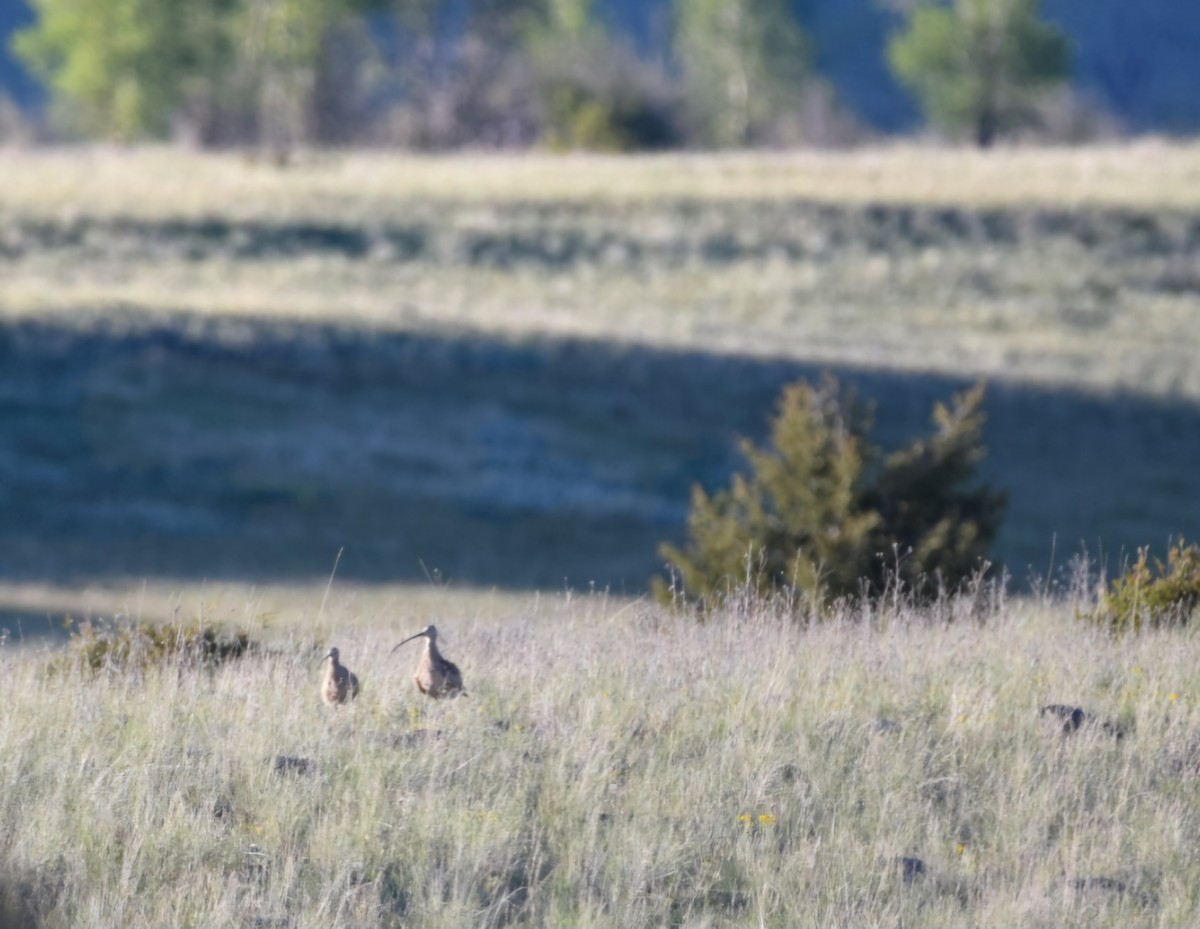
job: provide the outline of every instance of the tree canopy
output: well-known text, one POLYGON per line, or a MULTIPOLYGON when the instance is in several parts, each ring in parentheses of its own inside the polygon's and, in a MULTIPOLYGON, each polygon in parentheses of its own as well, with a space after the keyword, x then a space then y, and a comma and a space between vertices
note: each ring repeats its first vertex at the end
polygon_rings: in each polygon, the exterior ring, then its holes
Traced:
POLYGON ((239 0, 211 0, 205 3, 175 0, 30 0, 38 23, 14 37, 14 50, 51 89, 65 119, 84 133, 127 141, 166 133, 173 115, 190 94, 202 93, 229 63, 233 52, 234 38, 229 16, 239 0))
POLYGON ((14 50, 51 89, 61 121, 85 135, 128 141, 166 136, 176 118, 223 111, 260 127, 289 121, 285 134, 311 134, 311 114, 304 111, 312 101, 331 30, 355 14, 385 4, 383 0, 67 0, 30 0, 37 22, 14 37, 14 50))
MULTIPOLYGON (((817 56, 791 0, 659 0, 667 13, 650 45, 606 20, 611 8, 595 0, 29 0, 37 21, 16 35, 13 49, 50 91, 60 124, 79 135, 130 141, 183 132, 200 143, 318 144, 368 141, 431 147, 490 144, 621 149, 674 147, 733 148, 795 142, 824 106, 843 112, 815 68, 817 56)), ((999 134, 1031 121, 1038 94, 1068 74, 1067 45, 1062 33, 1041 19, 1037 0, 917 0, 905 29, 889 45, 890 63, 933 122, 953 134, 967 133, 986 146, 999 134)))
POLYGON ((913 92, 930 121, 952 134, 969 133, 980 147, 988 147, 1002 133, 1034 121, 1034 104, 1040 92, 1066 79, 1070 69, 1069 47, 1065 35, 1040 17, 1039 0, 954 0, 949 6, 924 0, 911 11, 907 28, 889 44, 889 59, 898 78, 913 92))
POLYGON ((808 41, 787 0, 675 0, 675 55, 682 73, 687 113, 698 133, 715 147, 742 147, 760 141, 781 110, 796 107, 799 93, 809 74, 811 56, 808 41))

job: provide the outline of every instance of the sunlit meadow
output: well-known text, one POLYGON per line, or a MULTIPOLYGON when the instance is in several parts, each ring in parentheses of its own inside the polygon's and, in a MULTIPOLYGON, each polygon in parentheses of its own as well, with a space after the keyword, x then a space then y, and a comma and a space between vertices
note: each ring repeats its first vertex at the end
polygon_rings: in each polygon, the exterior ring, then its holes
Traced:
POLYGON ((1097 586, 1061 570, 1080 543, 1105 556, 1194 531, 1200 378, 1200 148, 1145 143, 1094 150, 954 152, 908 147, 864 152, 634 158, 300 154, 286 170, 238 156, 149 151, 0 152, 0 475, 0 706, 0 929, 212 927, 717 926, 1128 927, 1193 925, 1200 910, 1200 678, 1194 629, 1112 639, 1082 621, 1097 586), (703 621, 639 600, 664 537, 679 534, 692 480, 722 484, 735 460, 735 433, 761 429, 780 382, 830 366, 874 391, 892 439, 926 427, 931 404, 965 379, 991 378, 988 475, 1013 494, 1000 549, 1016 581, 937 604, 845 605, 819 623, 799 611, 735 600, 703 621), (265 650, 210 671, 168 666, 87 674, 60 666, 66 617, 245 627, 265 650), (410 681, 420 646, 391 647, 432 621, 470 696, 441 704, 422 700, 410 681), (320 658, 334 644, 364 687, 356 704, 332 709, 319 700, 320 658), (1085 724, 1069 733, 1049 705, 1084 708, 1085 724))
POLYGON ((137 673, 51 674, 37 649, 0 649, 0 823, 9 891, 38 913, 41 926, 796 926, 1180 926, 1195 918, 1200 884, 1200 716, 1195 634, 1181 630, 1116 641, 1072 619, 1081 604, 1063 596, 1014 602, 985 590, 935 607, 846 607, 819 625, 786 610, 735 601, 704 622, 645 603, 593 595, 464 601, 427 599, 418 613, 372 596, 315 597, 303 634, 273 625, 271 604, 206 600, 212 618, 235 616, 273 644, 269 653, 206 671, 161 667, 137 673), (469 697, 440 703, 422 701, 410 681, 418 646, 388 655, 399 638, 435 619, 447 653, 464 671, 469 697), (364 684, 357 703, 331 709, 318 699, 319 656, 333 643, 364 684), (1089 717, 1076 733, 1038 713, 1051 702, 1083 706, 1089 717))

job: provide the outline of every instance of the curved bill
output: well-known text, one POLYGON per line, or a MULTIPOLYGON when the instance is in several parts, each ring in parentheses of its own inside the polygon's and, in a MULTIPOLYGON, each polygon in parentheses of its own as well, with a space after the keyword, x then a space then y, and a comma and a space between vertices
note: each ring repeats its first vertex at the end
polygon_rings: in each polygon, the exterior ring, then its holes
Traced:
POLYGON ((426 635, 425 630, 422 631, 407 638, 393 647, 389 654, 393 653, 403 645, 413 641, 414 639, 422 637, 426 635))

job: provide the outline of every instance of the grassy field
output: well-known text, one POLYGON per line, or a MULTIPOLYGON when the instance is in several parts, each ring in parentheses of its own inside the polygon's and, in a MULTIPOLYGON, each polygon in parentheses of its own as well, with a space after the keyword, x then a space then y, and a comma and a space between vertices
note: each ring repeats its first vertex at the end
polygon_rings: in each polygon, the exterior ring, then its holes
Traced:
POLYGON ((902 149, 858 153, 630 159, 302 155, 286 170, 237 156, 106 150, 0 153, 0 816, 0 928, 204 926, 1184 926, 1197 913, 1200 743, 1194 630, 1113 641, 1075 621, 1099 578, 1137 545, 1200 534, 1200 147, 1145 144, 1104 150, 969 152, 902 149), (738 465, 734 435, 761 436, 781 385, 831 369, 876 402, 878 441, 893 446, 926 426, 931 405, 981 375, 990 379, 987 477, 1012 493, 997 553, 1026 594, 1015 600, 996 587, 931 607, 852 607, 812 628, 765 606, 734 602, 704 625, 639 600, 664 539, 679 538, 692 482, 720 487, 738 465), (270 650, 211 672, 165 667, 96 675, 49 673, 67 618, 244 625, 270 650), (466 675, 469 699, 423 705, 409 681, 418 648, 388 657, 388 648, 431 621, 466 675), (333 644, 364 683, 357 705, 331 710, 317 699, 320 654, 333 644), (1070 736, 1037 712, 1049 702, 1084 706, 1089 720, 1070 736), (1084 545, 1094 560, 1083 580, 1069 560, 1084 545))
MULTIPOLYGON (((1197 912, 1200 742, 1195 634, 1159 633, 1117 642, 1073 622, 1071 598, 1009 603, 993 591, 917 613, 901 602, 806 629, 764 607, 733 603, 704 626, 647 605, 598 595, 401 608, 375 593, 349 596, 336 590, 308 625, 259 629, 261 602, 211 593, 206 616, 239 620, 274 643, 274 652, 208 672, 154 667, 138 674, 46 675, 44 657, 0 647, 0 835, 7 892, 44 927, 274 926, 972 926, 1139 927, 1188 925, 1197 912), (389 657, 386 650, 435 617, 447 654, 463 668, 470 697, 442 704, 422 703, 409 679, 418 648, 389 657), (318 657, 333 643, 364 684, 357 704, 335 710, 318 701, 318 657), (1045 703, 1079 704, 1090 715, 1076 733, 1038 714, 1045 703)), ((181 617, 194 616, 198 604, 185 597, 181 617)))
POLYGON ((324 577, 340 547, 347 581, 420 582, 431 576, 459 587, 640 591, 659 566, 657 543, 680 536, 692 482, 719 487, 739 465, 735 435, 761 436, 781 385, 831 369, 878 403, 878 440, 890 447, 926 428, 931 406, 980 375, 991 379, 988 477, 1011 491, 1011 511, 995 552, 1020 584, 1084 548, 1113 564, 1139 546, 1195 533, 1200 517, 1200 326, 1195 325, 1200 276, 1200 147, 1144 145, 1113 149, 979 153, 900 149, 864 153, 627 159, 482 156, 428 159, 361 154, 301 156, 286 170, 239 156, 108 150, 0 154, 0 463, 3 469, 0 580, 13 585, 172 582, 312 583, 324 577))
POLYGON ((903 146, 847 152, 811 152, 638 157, 582 155, 492 154, 421 157, 361 152, 297 155, 291 171, 277 171, 270 160, 220 155, 207 156, 168 150, 0 151, 0 166, 20 184, 6 184, 0 196, 5 207, 27 215, 82 214, 168 218, 203 217, 228 210, 242 218, 267 215, 326 219, 366 213, 385 217, 414 200, 554 203, 664 201, 699 198, 726 202, 776 199, 860 205, 886 204, 994 208, 1039 206, 1193 210, 1200 206, 1200 145, 1148 141, 1111 147, 1010 149, 990 152, 903 146))

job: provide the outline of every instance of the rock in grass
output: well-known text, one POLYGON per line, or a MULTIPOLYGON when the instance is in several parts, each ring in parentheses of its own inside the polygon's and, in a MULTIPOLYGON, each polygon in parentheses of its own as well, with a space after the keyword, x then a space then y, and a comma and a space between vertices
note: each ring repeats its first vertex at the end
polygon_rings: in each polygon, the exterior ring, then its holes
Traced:
POLYGON ((927 867, 922 859, 911 856, 896 856, 887 861, 888 869, 900 877, 906 885, 910 885, 919 878, 924 878, 927 873, 927 867))
POLYGON ((1142 907, 1155 906, 1156 900, 1152 893, 1134 887, 1119 879, 1107 876, 1092 876, 1072 879, 1068 882, 1068 887, 1073 891, 1077 901, 1101 903, 1118 898, 1129 900, 1142 907))
POLYGON ((1124 882, 1114 878, 1102 876, 1075 878, 1070 881, 1071 888, 1079 895, 1095 894, 1112 895, 1123 895, 1127 888, 1124 882))
POLYGON ((273 772, 280 776, 306 776, 316 773, 318 767, 316 760, 299 756, 277 755, 273 761, 273 772))
POLYGON ((443 739, 443 730, 437 730, 417 729, 396 737, 394 744, 398 747, 406 747, 413 748, 434 743, 443 739))
POLYGON ((1041 717, 1062 720, 1062 731, 1068 734, 1078 730, 1082 725, 1087 717, 1082 707, 1060 704, 1051 704, 1041 707, 1040 712, 1041 717))
MULTIPOLYGON (((1062 704, 1051 704, 1040 708, 1040 716, 1049 718, 1061 720, 1063 734, 1070 734, 1078 730, 1086 723, 1093 723, 1095 718, 1087 714, 1081 707, 1062 704)), ((1106 721, 1101 721, 1100 726, 1105 733, 1112 736, 1116 739, 1121 739, 1125 736, 1127 727, 1118 722, 1106 721)))

